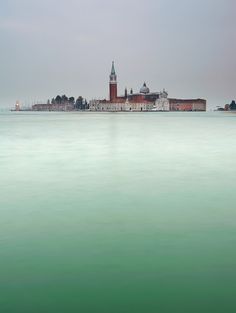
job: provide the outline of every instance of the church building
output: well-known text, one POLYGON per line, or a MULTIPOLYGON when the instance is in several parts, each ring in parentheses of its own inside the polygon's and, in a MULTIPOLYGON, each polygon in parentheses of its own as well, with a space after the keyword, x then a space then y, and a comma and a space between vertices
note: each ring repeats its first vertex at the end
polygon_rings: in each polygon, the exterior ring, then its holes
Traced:
POLYGON ((174 99, 168 99, 168 93, 164 90, 161 92, 150 92, 150 90, 147 86, 145 82, 138 93, 134 93, 132 88, 129 93, 126 88, 123 96, 118 96, 117 87, 117 77, 115 69, 114 62, 112 62, 112 66, 110 75, 109 80, 109 100, 91 100, 89 105, 91 110, 96 111, 159 111, 171 111, 169 110, 178 111, 206 111, 206 101, 201 99, 182 100, 174 99))
POLYGON ((114 62, 112 62, 112 67, 109 82, 109 100, 92 100, 90 103, 90 109, 98 111, 151 111, 154 107, 156 100, 160 98, 160 93, 157 92, 151 93, 145 82, 142 86, 139 93, 133 93, 132 88, 129 93, 126 88, 123 96, 118 96, 117 87, 117 77, 115 69, 114 62))

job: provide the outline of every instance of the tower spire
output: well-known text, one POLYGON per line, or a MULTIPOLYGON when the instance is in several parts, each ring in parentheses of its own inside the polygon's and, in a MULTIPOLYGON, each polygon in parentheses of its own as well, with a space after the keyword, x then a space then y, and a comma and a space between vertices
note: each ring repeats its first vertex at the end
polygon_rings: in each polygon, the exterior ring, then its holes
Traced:
POLYGON ((114 61, 112 61, 112 64, 111 75, 116 75, 115 70, 114 61))
POLYGON ((114 62, 113 60, 112 65, 110 77, 110 82, 115 83, 116 83, 117 78, 115 70, 114 62))

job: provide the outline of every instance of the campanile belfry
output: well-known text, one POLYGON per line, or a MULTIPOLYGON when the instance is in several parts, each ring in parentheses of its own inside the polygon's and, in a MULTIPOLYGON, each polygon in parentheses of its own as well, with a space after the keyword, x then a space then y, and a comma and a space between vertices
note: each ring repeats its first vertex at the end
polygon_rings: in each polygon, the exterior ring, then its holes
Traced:
POLYGON ((115 72, 114 61, 112 63, 112 67, 110 77, 109 89, 110 93, 110 101, 114 101, 117 97, 117 77, 115 72))

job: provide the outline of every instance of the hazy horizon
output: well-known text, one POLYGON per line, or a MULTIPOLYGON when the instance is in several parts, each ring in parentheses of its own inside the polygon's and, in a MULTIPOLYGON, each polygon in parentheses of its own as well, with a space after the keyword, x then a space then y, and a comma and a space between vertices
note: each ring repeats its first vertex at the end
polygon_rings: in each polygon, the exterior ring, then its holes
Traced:
POLYGON ((97 98, 104 98, 108 96, 108 78, 112 62, 114 59, 118 78, 118 91, 121 95, 126 87, 137 92, 145 80, 152 92, 167 88, 170 97, 193 98, 205 98, 208 102, 208 108, 227 103, 236 98, 235 91, 236 73, 235 15, 236 3, 232 0, 182 0, 136 1, 132 0, 113 2, 106 0, 97 1, 53 0, 30 1, 2 0, 0 6, 1 64, 0 79, 0 108, 13 106, 17 99, 26 104, 41 100, 45 101, 60 94, 77 97, 81 95, 88 99, 97 98))

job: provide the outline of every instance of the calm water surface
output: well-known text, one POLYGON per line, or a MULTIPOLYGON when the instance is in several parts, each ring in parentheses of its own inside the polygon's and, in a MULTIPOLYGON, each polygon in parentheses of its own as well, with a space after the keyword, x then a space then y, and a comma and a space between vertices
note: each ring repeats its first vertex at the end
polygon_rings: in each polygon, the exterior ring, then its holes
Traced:
POLYGON ((0 312, 7 313, 23 312, 62 313, 66 312, 97 313, 163 313, 236 312, 236 115, 220 113, 33 113, 12 112, 0 114, 0 312))

